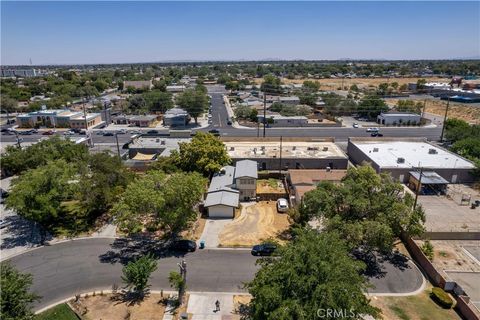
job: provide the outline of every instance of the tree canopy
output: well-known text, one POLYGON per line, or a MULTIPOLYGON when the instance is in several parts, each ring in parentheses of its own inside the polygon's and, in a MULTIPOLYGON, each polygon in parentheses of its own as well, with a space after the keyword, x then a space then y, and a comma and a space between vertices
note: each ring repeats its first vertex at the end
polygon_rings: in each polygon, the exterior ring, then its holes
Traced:
POLYGON ((253 319, 273 319, 277 320, 304 319, 317 319, 320 313, 328 309, 343 310, 356 319, 361 319, 361 315, 378 315, 379 310, 371 306, 364 292, 368 288, 366 280, 361 273, 365 267, 363 263, 352 259, 349 255, 348 247, 337 233, 319 233, 308 229, 299 232, 293 241, 280 250, 279 257, 259 260, 260 269, 256 274, 254 280, 247 284, 248 291, 252 295, 250 315, 253 319))
POLYGON ((359 115, 367 118, 372 119, 376 118, 381 112, 385 112, 389 110, 387 105, 384 100, 377 96, 373 95, 368 95, 361 99, 360 103, 359 103, 357 111, 359 115))
POLYGON ((219 171, 224 166, 230 163, 230 159, 223 143, 217 138, 210 133, 196 132, 190 143, 180 143, 178 151, 174 150, 171 155, 174 162, 178 167, 185 171, 195 171, 207 176, 219 171))
POLYGON ((194 118, 196 124, 198 121, 198 117, 205 112, 208 108, 209 100, 203 85, 197 85, 195 89, 187 89, 182 93, 178 95, 176 101, 179 106, 188 112, 189 115, 194 118))
POLYGON ((8 262, 2 262, 0 265, 0 282, 1 280, 0 291, 0 313, 3 320, 28 320, 33 319, 34 315, 31 309, 31 304, 40 299, 40 296, 30 292, 30 287, 32 286, 33 278, 31 274, 23 274, 18 271, 8 262))
POLYGON ((145 255, 133 261, 130 261, 127 265, 123 267, 122 271, 123 273, 122 277, 122 281, 126 284, 126 288, 131 291, 133 291, 143 297, 147 288, 149 287, 148 282, 151 275, 157 268, 157 262, 152 255, 145 255))
POLYGON ((145 225, 150 229, 157 230, 160 228, 166 233, 171 234, 175 234, 187 228, 196 218, 197 214, 194 209, 195 205, 201 201, 207 180, 197 173, 188 173, 180 172, 167 175, 160 171, 156 171, 152 170, 147 172, 145 176, 140 179, 135 180, 128 185, 119 202, 114 206, 113 210, 116 214, 121 228, 130 233, 134 233, 142 231, 145 225))
POLYGON ((304 224, 314 217, 324 219, 327 230, 334 230, 339 232, 352 248, 364 247, 370 250, 390 250, 393 244, 394 239, 404 232, 409 236, 421 235, 424 231, 425 214, 421 206, 413 207, 414 198, 408 193, 404 193, 402 185, 393 180, 390 175, 383 173, 378 175, 371 166, 367 165, 349 169, 347 174, 340 184, 335 184, 331 182, 321 182, 316 189, 306 193, 300 206, 297 221, 304 224))

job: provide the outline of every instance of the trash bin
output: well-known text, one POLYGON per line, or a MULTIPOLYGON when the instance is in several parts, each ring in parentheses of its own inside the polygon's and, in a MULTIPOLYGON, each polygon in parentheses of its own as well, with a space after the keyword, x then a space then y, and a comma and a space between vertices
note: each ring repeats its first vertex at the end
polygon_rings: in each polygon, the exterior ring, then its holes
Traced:
POLYGON ((200 246, 199 247, 200 249, 204 249, 205 247, 205 241, 203 240, 200 241, 200 246))

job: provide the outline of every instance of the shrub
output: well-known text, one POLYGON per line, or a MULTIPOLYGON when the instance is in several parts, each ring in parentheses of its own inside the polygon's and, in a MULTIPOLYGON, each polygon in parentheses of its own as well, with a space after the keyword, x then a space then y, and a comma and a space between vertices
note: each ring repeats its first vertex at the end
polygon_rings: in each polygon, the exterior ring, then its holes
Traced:
POLYGON ((437 287, 433 287, 435 288, 432 288, 431 297, 437 303, 444 308, 449 309, 453 306, 453 301, 451 297, 441 288, 437 287))
POLYGON ((430 261, 432 261, 434 257, 434 249, 432 244, 431 244, 429 240, 426 240, 422 246, 421 249, 423 253, 427 256, 430 261))

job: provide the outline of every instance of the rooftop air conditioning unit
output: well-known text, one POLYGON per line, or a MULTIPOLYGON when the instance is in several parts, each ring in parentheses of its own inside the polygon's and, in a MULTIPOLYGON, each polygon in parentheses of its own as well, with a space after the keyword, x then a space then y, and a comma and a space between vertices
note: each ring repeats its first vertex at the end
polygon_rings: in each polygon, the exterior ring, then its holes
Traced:
POLYGON ((438 152, 436 149, 430 148, 428 152, 430 154, 437 154, 438 152))
POLYGON ((293 146, 292 150, 296 150, 296 146, 293 146))
POLYGON ((226 171, 223 167, 220 171, 220 175, 224 175, 226 172, 226 171))
POLYGON ((380 150, 377 148, 373 148, 373 152, 378 152, 380 150))
POLYGON ((165 139, 164 141, 163 139, 161 142, 161 145, 165 145, 166 143, 165 139))
POLYGON ((328 165, 326 168, 327 173, 328 172, 332 171, 331 170, 331 169, 328 165))
POLYGON ((400 163, 405 163, 405 159, 400 157, 398 158, 397 159, 397 163, 402 164, 400 163))
POLYGON ((236 149, 233 147, 234 146, 230 147, 230 151, 234 151, 236 149))
POLYGON ((328 151, 328 147, 323 147, 323 151, 328 151))
POLYGON ((156 139, 156 141, 155 139, 156 143, 160 142, 160 139, 156 139))

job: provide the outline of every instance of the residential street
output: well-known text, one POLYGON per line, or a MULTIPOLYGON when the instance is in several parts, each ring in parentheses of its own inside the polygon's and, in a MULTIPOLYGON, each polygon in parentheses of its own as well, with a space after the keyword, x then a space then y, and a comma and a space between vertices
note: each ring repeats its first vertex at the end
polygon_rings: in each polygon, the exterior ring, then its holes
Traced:
MULTIPOLYGON (((153 246, 158 246, 157 242, 134 241, 128 243, 122 239, 100 239, 96 238, 63 242, 55 245, 42 247, 15 257, 9 260, 22 272, 28 272, 33 274, 34 282, 32 289, 44 298, 35 306, 37 310, 56 302, 82 292, 111 289, 113 284, 122 287, 121 276, 122 264, 137 255, 147 251, 153 246)), ((191 291, 226 292, 239 292, 244 291, 241 284, 252 279, 257 268, 254 263, 256 259, 247 250, 211 250, 205 249, 184 256, 187 262, 187 287, 191 291)), ((400 268, 395 266, 391 263, 385 261, 383 271, 375 273, 370 282, 377 287, 369 293, 406 293, 414 291, 421 287, 423 279, 422 275, 411 262, 398 264, 400 268)), ((153 250, 160 257, 157 268, 150 282, 153 290, 171 290, 168 283, 168 275, 170 271, 178 270, 177 263, 181 261, 182 256, 176 256, 167 251, 153 250)))

